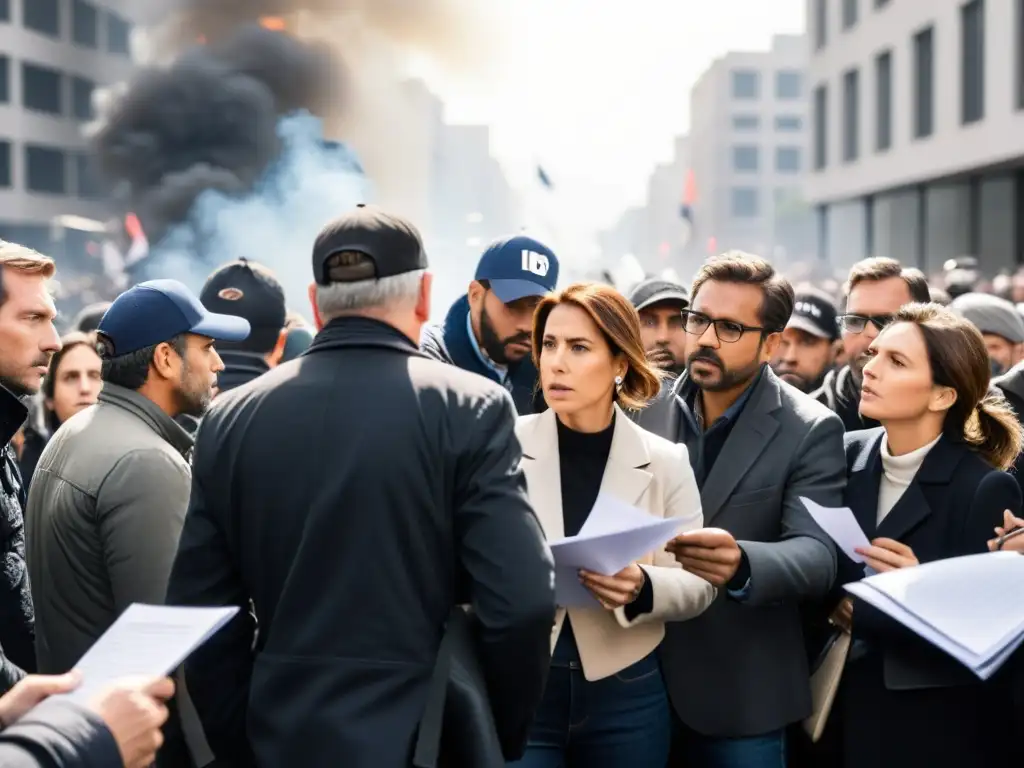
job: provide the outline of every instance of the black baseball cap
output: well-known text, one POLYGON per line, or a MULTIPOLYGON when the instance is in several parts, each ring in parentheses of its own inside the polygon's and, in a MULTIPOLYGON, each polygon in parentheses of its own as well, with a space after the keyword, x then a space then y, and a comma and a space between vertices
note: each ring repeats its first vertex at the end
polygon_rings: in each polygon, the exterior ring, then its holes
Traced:
POLYGON ((217 269, 209 276, 200 293, 200 300, 205 308, 212 312, 244 318, 248 321, 251 329, 249 336, 244 341, 223 347, 243 349, 264 354, 273 350, 286 321, 287 310, 284 289, 271 271, 262 265, 240 258, 217 269))
POLYGON ((662 302, 671 302, 680 304, 683 309, 689 305, 689 298, 687 289, 683 286, 674 282, 658 278, 649 278, 637 284, 630 292, 628 297, 630 301, 638 311, 662 302))
POLYGON ((105 357, 118 357, 167 341, 181 334, 190 333, 222 341, 242 341, 249 334, 249 323, 241 317, 211 313, 184 284, 172 279, 159 279, 141 283, 120 294, 105 313, 97 329, 105 357))
POLYGON ((811 292, 800 292, 795 297, 793 311, 786 327, 801 330, 813 336, 830 340, 836 340, 839 335, 836 304, 827 296, 811 292))
POLYGON ((428 262, 420 234, 414 225, 400 217, 386 212, 375 206, 360 204, 357 208, 326 225, 317 236, 313 250, 313 269, 315 282, 320 285, 342 282, 353 282, 390 277, 428 268, 428 262), (345 250, 362 254, 369 260, 351 265, 327 265, 331 257, 345 250))

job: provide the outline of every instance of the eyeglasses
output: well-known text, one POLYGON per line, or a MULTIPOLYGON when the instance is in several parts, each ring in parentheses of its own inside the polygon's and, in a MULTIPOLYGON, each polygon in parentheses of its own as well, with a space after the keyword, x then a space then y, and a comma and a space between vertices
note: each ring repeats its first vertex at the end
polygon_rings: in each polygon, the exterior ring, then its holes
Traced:
POLYGON ((841 328, 851 333, 856 334, 862 333, 866 328, 869 322, 875 326, 878 331, 883 330, 886 326, 892 322, 895 316, 893 314, 871 315, 846 314, 838 317, 838 322, 841 328))
POLYGON ((766 333, 768 329, 761 327, 747 326, 732 320, 720 319, 713 319, 701 313, 689 310, 683 310, 682 313, 684 329, 686 333, 697 336, 703 335, 710 325, 714 325, 716 336, 720 342, 731 343, 738 341, 747 332, 753 332, 766 333))

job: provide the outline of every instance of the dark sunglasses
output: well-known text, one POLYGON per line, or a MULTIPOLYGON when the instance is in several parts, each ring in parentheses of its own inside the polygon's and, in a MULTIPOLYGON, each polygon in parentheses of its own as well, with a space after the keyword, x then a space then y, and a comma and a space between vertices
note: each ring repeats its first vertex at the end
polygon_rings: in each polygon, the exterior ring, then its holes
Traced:
POLYGON ((894 314, 872 315, 844 314, 838 317, 838 323, 843 330, 856 334, 862 333, 866 328, 869 323, 873 324, 879 332, 892 322, 895 316, 894 314))

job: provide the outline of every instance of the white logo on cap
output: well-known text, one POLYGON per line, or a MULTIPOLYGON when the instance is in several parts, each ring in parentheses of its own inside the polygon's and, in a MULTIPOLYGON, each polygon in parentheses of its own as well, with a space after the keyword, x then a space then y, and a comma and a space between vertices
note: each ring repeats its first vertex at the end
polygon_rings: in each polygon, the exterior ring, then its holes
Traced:
POLYGON ((524 249, 521 253, 521 265, 523 270, 528 271, 541 277, 547 276, 550 266, 548 257, 539 253, 524 249))
POLYGON ((812 303, 800 301, 802 302, 796 302, 794 309, 796 313, 800 314, 813 316, 814 318, 821 319, 822 315, 821 309, 812 303))

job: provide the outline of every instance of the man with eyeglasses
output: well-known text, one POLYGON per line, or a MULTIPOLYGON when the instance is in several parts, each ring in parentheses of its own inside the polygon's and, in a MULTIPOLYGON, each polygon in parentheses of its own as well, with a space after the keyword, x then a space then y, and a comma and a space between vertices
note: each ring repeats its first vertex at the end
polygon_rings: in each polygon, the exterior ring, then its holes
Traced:
POLYGON ((863 368, 867 361, 866 355, 870 345, 903 305, 913 302, 930 302, 930 292, 924 273, 914 268, 906 268, 896 259, 876 257, 860 261, 851 268, 846 286, 847 303, 845 313, 838 317, 847 366, 826 375, 821 387, 811 395, 819 402, 826 405, 842 419, 846 432, 878 426, 877 422, 861 416, 859 410, 863 368))
POLYGON ((794 289, 763 259, 731 252, 705 263, 693 282, 690 308, 682 313, 688 338, 686 364, 661 423, 643 426, 685 446, 700 490, 705 528, 676 538, 666 546, 684 568, 720 588, 719 598, 704 614, 690 621, 669 624, 660 650, 670 698, 679 722, 679 737, 672 763, 702 768, 777 768, 782 762, 786 727, 811 713, 808 662, 802 639, 798 604, 825 595, 837 570, 835 548, 808 514, 801 496, 826 506, 839 506, 846 477, 841 425, 836 415, 778 379, 769 366, 794 307, 794 289))

